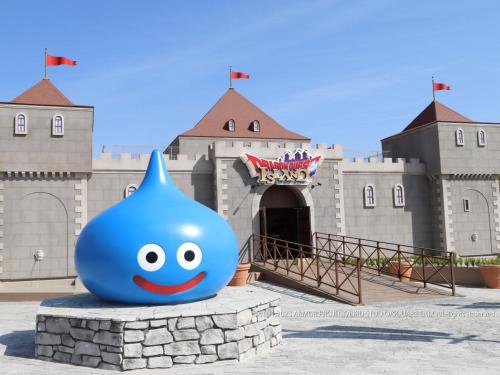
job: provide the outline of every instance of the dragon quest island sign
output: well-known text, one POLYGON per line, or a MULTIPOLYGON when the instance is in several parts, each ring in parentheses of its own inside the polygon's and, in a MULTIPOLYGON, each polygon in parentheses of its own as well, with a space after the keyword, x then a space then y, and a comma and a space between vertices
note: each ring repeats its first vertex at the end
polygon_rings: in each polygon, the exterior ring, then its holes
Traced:
POLYGON ((265 184, 270 185, 274 184, 281 185, 308 185, 312 180, 322 160, 322 156, 312 156, 308 150, 298 148, 293 152, 287 151, 280 157, 276 160, 263 159, 245 152, 240 158, 247 166, 251 177, 257 177, 260 184, 265 184))

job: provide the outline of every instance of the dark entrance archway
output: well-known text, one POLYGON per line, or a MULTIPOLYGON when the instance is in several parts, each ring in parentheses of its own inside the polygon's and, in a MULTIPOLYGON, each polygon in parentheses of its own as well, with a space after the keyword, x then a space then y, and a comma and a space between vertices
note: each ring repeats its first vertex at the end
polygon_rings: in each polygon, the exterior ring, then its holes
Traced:
POLYGON ((275 238, 286 241, 309 245, 311 244, 311 235, 310 210, 300 193, 294 187, 275 185, 266 190, 261 199, 260 204, 260 227, 261 235, 275 238))

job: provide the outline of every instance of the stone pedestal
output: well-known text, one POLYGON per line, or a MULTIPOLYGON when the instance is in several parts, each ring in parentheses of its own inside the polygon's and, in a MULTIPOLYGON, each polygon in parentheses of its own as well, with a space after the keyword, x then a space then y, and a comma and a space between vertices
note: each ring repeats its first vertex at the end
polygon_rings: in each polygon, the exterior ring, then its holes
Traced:
POLYGON ((226 287, 216 297, 188 304, 153 306, 141 306, 114 304, 103 301, 91 294, 82 294, 66 297, 55 298, 44 300, 38 310, 36 329, 36 355, 39 359, 114 370, 128 370, 142 368, 164 368, 187 363, 201 364, 224 360, 241 360, 267 351, 281 342, 279 295, 251 286, 241 287, 226 287))

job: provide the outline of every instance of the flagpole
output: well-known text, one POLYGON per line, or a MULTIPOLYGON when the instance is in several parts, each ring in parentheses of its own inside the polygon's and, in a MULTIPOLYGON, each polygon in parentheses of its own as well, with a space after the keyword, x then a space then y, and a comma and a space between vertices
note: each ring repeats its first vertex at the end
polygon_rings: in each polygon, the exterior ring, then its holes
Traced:
POLYGON ((229 87, 231 90, 232 86, 232 66, 229 66, 229 87))
POLYGON ((432 76, 432 89, 433 97, 433 101, 435 101, 435 91, 434 80, 434 76, 432 76))
POLYGON ((47 48, 45 48, 45 55, 44 62, 45 72, 44 79, 48 79, 47 68, 47 48))

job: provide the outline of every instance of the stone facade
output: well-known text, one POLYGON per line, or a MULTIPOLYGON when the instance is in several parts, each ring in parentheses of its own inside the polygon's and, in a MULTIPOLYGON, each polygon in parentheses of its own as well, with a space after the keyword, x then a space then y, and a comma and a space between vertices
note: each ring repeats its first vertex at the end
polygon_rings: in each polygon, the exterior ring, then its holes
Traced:
POLYGON ((144 368, 167 368, 180 364, 202 364, 225 360, 244 360, 268 351, 281 342, 280 306, 278 296, 251 287, 233 288, 228 287, 210 300, 183 305, 133 308, 131 313, 129 307, 122 308, 104 303, 85 295, 43 302, 37 316, 36 329, 36 355, 38 359, 111 370, 128 370, 144 368), (66 305, 62 312, 60 305, 66 305), (85 312, 81 310, 88 306, 85 312))
POLYGON ((500 203, 498 192, 500 184, 500 128, 499 124, 469 122, 465 123, 437 122, 381 140, 382 146, 385 155, 394 157, 399 156, 420 158, 427 168, 426 173, 432 225, 432 246, 454 252, 460 255, 479 255, 499 253, 500 249, 499 211, 500 203), (463 133, 463 144, 457 143, 457 133, 460 129, 463 133), (479 138, 480 130, 485 133, 485 143, 480 145, 479 138))
MULTIPOLYGON (((325 158, 309 186, 289 186, 310 210, 310 232, 317 231, 454 251, 461 255, 487 254, 500 252, 500 125, 488 123, 460 123, 436 121, 395 135, 382 140, 383 159, 367 158, 345 159, 341 145, 312 147, 307 141, 274 138, 270 139, 222 137, 177 136, 166 151, 165 158, 172 180, 181 191, 222 215, 234 227, 242 253, 248 246, 248 240, 252 233, 260 233, 259 203, 270 186, 258 184, 255 178, 251 178, 239 156, 246 151, 272 160, 280 157, 284 151, 305 147, 325 158), (374 185, 377 203, 372 207, 366 207, 363 200, 364 188, 369 184, 374 185), (402 207, 394 205, 394 187, 397 183, 404 187, 405 203, 402 207), (464 130, 464 145, 456 145, 457 129, 464 130), (478 144, 478 135, 481 130, 486 134, 485 145, 478 144), (464 211, 464 200, 469 200, 470 210, 464 211)), ((76 276, 73 264, 74 246, 84 225, 100 212, 123 199, 128 186, 138 186, 143 177, 150 155, 112 154, 103 153, 92 160, 93 106, 58 106, 0 103, 0 280, 21 280, 76 276), (51 121, 57 113, 64 117, 65 131, 63 136, 51 136, 51 121), (14 120, 20 112, 27 116, 27 134, 17 135, 13 133, 14 120)))

